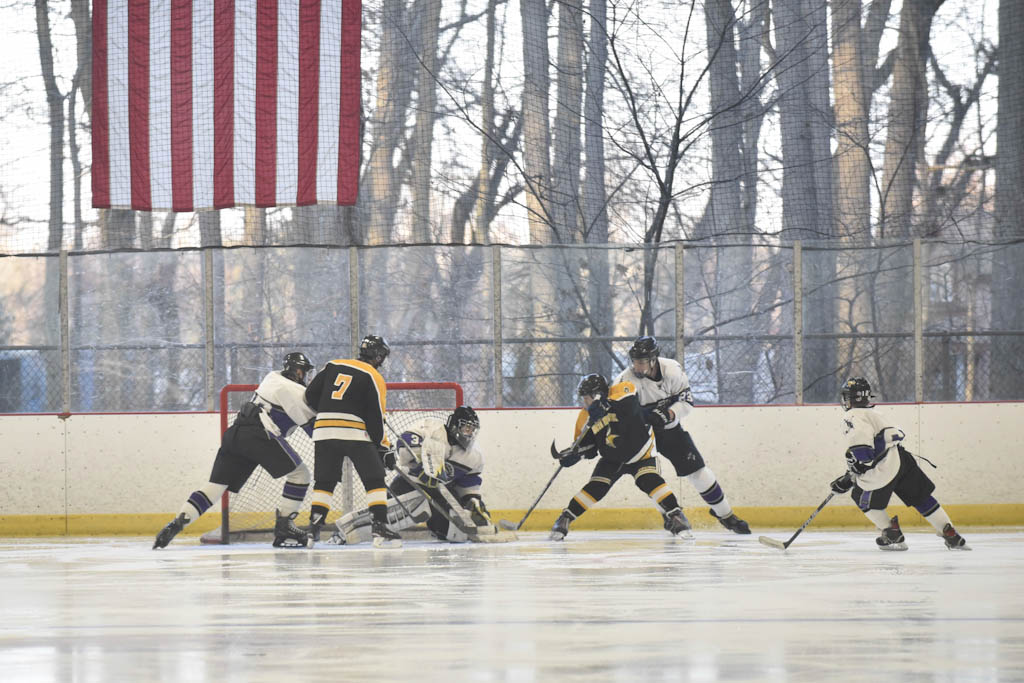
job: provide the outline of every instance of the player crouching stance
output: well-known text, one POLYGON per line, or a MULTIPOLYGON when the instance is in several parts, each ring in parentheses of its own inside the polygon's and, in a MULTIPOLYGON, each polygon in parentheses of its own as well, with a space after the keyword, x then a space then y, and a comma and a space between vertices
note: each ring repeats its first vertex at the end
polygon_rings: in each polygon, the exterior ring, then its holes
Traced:
MULTIPOLYGON (((449 415, 446 422, 429 416, 401 435, 394 451, 386 457, 385 464, 390 470, 399 467, 415 481, 415 485, 399 475, 392 481, 387 510, 389 526, 397 532, 423 522, 436 538, 452 542, 476 540, 479 527, 494 527, 481 496, 483 457, 474 444, 481 424, 476 413, 470 406, 460 406, 449 415), (476 528, 461 528, 457 521, 459 517, 449 503, 454 501, 466 511, 476 528), (447 516, 437 510, 447 511, 447 516)), ((369 539, 370 511, 366 508, 343 515, 337 522, 338 530, 329 541, 335 544, 358 543, 369 539)))
POLYGON ((560 541, 568 534, 570 524, 605 496, 617 480, 624 474, 633 475, 636 486, 656 503, 667 518, 666 529, 675 536, 691 538, 690 525, 671 490, 658 472, 653 452, 654 436, 644 419, 635 386, 630 382, 620 382, 609 387, 604 377, 598 374, 589 374, 582 379, 577 390, 585 408, 579 412, 575 429, 576 440, 572 447, 555 455, 563 467, 573 466, 582 457, 599 457, 590 479, 563 511, 551 530, 550 540, 560 541))
POLYGON ((948 515, 932 495, 935 485, 919 466, 913 455, 901 445, 905 432, 891 425, 874 409, 870 385, 866 379, 858 377, 846 380, 841 390, 841 404, 844 410, 844 431, 848 446, 846 453, 848 472, 831 483, 832 490, 839 494, 852 490, 852 497, 862 512, 882 533, 875 541, 881 550, 900 551, 908 549, 896 515, 889 519, 886 508, 893 492, 905 503, 916 508, 934 528, 950 550, 970 550, 965 541, 955 530, 948 515))
POLYGON ((164 548, 186 526, 197 519, 227 490, 237 494, 259 464, 274 478, 286 476, 281 498, 276 515, 274 547, 313 547, 313 538, 293 523, 311 481, 311 472, 285 438, 299 424, 309 431, 313 428, 310 422, 315 414, 304 401, 306 375, 314 367, 303 353, 293 352, 285 356, 283 370, 270 372, 257 387, 250 401, 242 406, 232 426, 225 431, 207 484, 190 495, 176 518, 164 527, 156 537, 153 548, 164 548))

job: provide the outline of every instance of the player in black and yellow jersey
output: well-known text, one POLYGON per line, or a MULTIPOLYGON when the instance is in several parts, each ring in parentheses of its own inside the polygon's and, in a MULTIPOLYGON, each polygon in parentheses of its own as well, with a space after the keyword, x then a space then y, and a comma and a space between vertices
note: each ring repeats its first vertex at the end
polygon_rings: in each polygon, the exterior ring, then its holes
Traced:
POLYGON ((590 480, 572 499, 552 528, 551 540, 562 540, 568 532, 571 523, 605 496, 617 480, 625 474, 631 475, 636 485, 656 503, 669 520, 668 530, 674 535, 690 538, 689 523, 679 506, 676 498, 658 471, 653 452, 654 436, 643 415, 637 396, 636 386, 629 382, 621 382, 609 387, 604 377, 598 374, 589 374, 580 381, 578 392, 584 406, 577 419, 575 430, 577 445, 558 454, 559 463, 567 467, 577 463, 581 457, 599 457, 590 480))
POLYGON ((316 541, 326 519, 334 491, 341 478, 344 457, 350 459, 365 488, 367 501, 373 520, 371 529, 375 547, 397 547, 402 544, 399 535, 387 527, 387 494, 382 454, 389 450, 390 444, 385 433, 386 383, 378 370, 390 353, 390 348, 383 336, 369 335, 362 339, 356 360, 330 360, 309 385, 305 395, 306 402, 317 412, 312 437, 315 443, 314 482, 310 520, 311 531, 316 541))

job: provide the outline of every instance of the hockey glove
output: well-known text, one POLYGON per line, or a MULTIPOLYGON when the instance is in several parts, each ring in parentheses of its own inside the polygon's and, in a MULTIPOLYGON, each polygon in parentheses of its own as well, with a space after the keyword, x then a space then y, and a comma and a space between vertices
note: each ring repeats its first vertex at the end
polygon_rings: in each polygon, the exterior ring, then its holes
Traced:
POLYGON ((849 491, 853 486, 853 479, 851 473, 848 472, 831 482, 830 487, 833 492, 837 494, 843 494, 849 491))
POLYGON ((644 417, 648 424, 658 429, 662 429, 675 418, 667 407, 656 406, 652 408, 644 410, 644 417))
POLYGON ((604 397, 600 397, 591 402, 587 409, 588 414, 591 422, 599 420, 609 412, 610 408, 610 403, 604 397))
POLYGON ((478 526, 493 526, 488 510, 480 497, 471 495, 467 497, 463 504, 466 509, 470 512, 473 522, 478 526))
POLYGON ((563 467, 570 467, 579 462, 582 456, 578 449, 574 450, 570 448, 553 454, 553 456, 559 463, 563 467))
POLYGON ((378 452, 387 470, 393 470, 396 468, 397 460, 397 455, 394 448, 390 446, 386 446, 378 445, 378 452))

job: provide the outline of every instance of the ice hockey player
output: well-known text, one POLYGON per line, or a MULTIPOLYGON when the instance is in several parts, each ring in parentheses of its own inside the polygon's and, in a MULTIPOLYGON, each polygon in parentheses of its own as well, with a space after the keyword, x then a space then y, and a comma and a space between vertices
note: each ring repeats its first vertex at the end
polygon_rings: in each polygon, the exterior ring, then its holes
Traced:
POLYGON ((329 361, 309 385, 305 393, 306 402, 317 411, 312 436, 315 446, 314 471, 314 486, 310 516, 310 529, 314 539, 319 540, 321 530, 326 521, 334 491, 341 478, 344 459, 349 458, 364 487, 372 519, 372 535, 375 548, 401 547, 401 537, 387 526, 387 498, 383 457, 391 448, 385 433, 386 383, 378 370, 390 354, 390 346, 382 336, 368 335, 361 340, 357 359, 329 361))
POLYGON ((283 370, 268 373, 258 386, 250 400, 241 407, 232 426, 224 432, 208 483, 190 495, 176 518, 164 527, 157 536, 153 548, 164 548, 181 530, 208 510, 222 495, 226 489, 237 494, 259 464, 274 478, 285 476, 285 482, 276 514, 274 547, 313 547, 311 536, 293 523, 310 484, 310 470, 285 439, 291 431, 300 425, 308 431, 312 429, 311 421, 315 414, 304 401, 306 377, 313 366, 302 352, 292 352, 285 355, 283 370))
POLYGON ((635 385, 645 418, 654 430, 657 451, 671 462, 678 476, 687 480, 710 507, 710 512, 724 527, 738 534, 751 534, 747 523, 736 515, 715 475, 705 463, 690 434, 681 423, 693 409, 693 399, 689 380, 678 361, 660 356, 660 349, 655 338, 650 336, 641 336, 635 340, 628 353, 632 365, 616 377, 616 382, 628 381, 635 385))
POLYGON ((900 551, 908 549, 896 515, 890 518, 885 510, 894 492, 905 504, 915 507, 932 526, 950 550, 970 550, 962 536, 955 530, 948 515, 932 494, 936 486, 920 467, 915 458, 902 444, 905 436, 903 431, 893 426, 874 408, 870 384, 862 376, 847 379, 841 389, 841 404, 844 411, 843 426, 847 447, 845 455, 848 471, 831 483, 832 490, 839 495, 852 490, 852 498, 862 512, 882 533, 875 541, 881 550, 900 551))
MULTIPOLYGON (((414 478, 435 504, 446 510, 451 510, 447 497, 440 495, 439 487, 446 487, 460 506, 466 510, 476 527, 492 527, 493 522, 481 496, 483 457, 476 443, 481 421, 471 406, 459 406, 444 420, 437 417, 427 417, 402 433, 392 452, 384 460, 389 469, 400 468, 414 478)), ((450 513, 447 517, 431 507, 430 502, 402 477, 396 477, 391 484, 392 497, 388 504, 388 516, 390 527, 398 532, 423 521, 435 538, 452 542, 464 542, 473 538, 474 528, 463 528, 447 519, 459 517, 450 513)), ((364 509, 344 515, 337 523, 338 531, 330 542, 340 544, 364 540, 370 520, 369 510, 364 509)))
POLYGON ((666 529, 674 536, 691 538, 690 525, 671 490, 658 472, 656 460, 653 455, 654 439, 651 429, 646 423, 637 397, 636 387, 630 382, 620 382, 610 386, 600 374, 590 374, 582 378, 577 391, 584 406, 577 417, 574 446, 556 455, 561 465, 569 468, 582 458, 599 458, 589 480, 571 500, 554 524, 550 536, 551 540, 561 541, 568 533, 570 524, 605 496, 619 478, 627 474, 632 476, 637 487, 649 496, 659 507, 667 520, 666 529))

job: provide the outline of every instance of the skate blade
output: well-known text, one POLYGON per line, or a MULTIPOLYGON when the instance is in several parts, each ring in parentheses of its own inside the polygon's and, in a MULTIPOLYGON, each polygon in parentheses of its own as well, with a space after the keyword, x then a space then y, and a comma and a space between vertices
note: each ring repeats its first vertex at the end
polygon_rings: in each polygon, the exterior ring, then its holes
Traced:
POLYGON ((554 541, 561 541, 565 538, 565 534, 562 534, 558 532, 551 532, 549 536, 549 540, 554 541))
POLYGON ((947 546, 948 549, 954 551, 971 551, 972 549, 971 547, 965 544, 964 545, 956 547, 951 547, 947 546))
POLYGON ((883 551, 904 551, 908 550, 908 546, 903 542, 899 543, 895 543, 884 546, 879 546, 879 549, 883 551))
POLYGON ((314 547, 314 540, 310 536, 304 543, 300 543, 294 539, 276 540, 271 545, 276 548, 299 549, 305 549, 314 547))
POLYGON ((387 539, 379 537, 374 537, 372 544, 374 548, 385 549, 395 549, 403 547, 401 539, 387 539))
POLYGON ((681 540, 694 540, 694 536, 690 530, 683 530, 678 533, 673 535, 673 538, 681 540))

